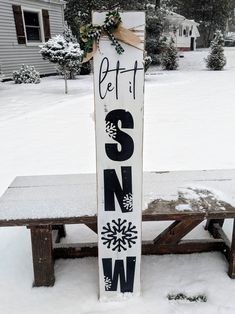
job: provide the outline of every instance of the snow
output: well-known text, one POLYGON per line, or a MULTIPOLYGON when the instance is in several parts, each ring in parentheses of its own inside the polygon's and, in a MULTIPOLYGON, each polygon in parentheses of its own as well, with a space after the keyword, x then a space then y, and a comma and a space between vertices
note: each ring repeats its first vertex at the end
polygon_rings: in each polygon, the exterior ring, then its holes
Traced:
POLYGON ((188 211, 192 210, 191 206, 188 204, 180 204, 175 207, 177 211, 188 211))
MULTIPOLYGON (((97 259, 93 258, 55 261, 56 282, 54 288, 32 288, 33 273, 31 255, 30 235, 28 229, 21 228, 0 228, 0 293, 0 313, 8 314, 47 313, 85 314, 110 313, 133 313, 137 314, 148 313, 208 313, 231 314, 235 312, 235 282, 227 276, 228 265, 221 253, 194 254, 190 255, 142 256, 142 295, 138 298, 118 303, 98 303, 98 272, 97 259), (208 300, 206 303, 183 303, 167 300, 167 294, 185 293, 188 297, 205 293, 208 300)), ((146 76, 145 104, 144 169, 149 171, 215 169, 224 169, 235 168, 235 91, 234 86, 235 64, 235 48, 226 48, 225 52, 228 62, 223 72, 206 71, 203 59, 208 54, 207 50, 185 53, 180 62, 179 71, 165 72, 155 68, 146 76)), ((24 175, 95 173, 95 156, 92 85, 92 75, 69 82, 69 94, 64 96, 64 81, 58 77, 43 78, 39 85, 15 85, 11 82, 0 84, 0 141, 1 145, 0 164, 0 193, 1 195, 16 176, 24 175)), ((96 235, 84 227, 70 226, 67 241, 80 241, 96 240, 96 235)), ((143 223, 143 239, 152 238, 163 229, 166 223, 143 223)), ((201 225, 191 234, 195 238, 208 237, 201 225)), ((226 221, 225 228, 231 238, 231 221, 226 221)), ((220 192, 219 182, 214 188, 220 192)), ((228 187, 230 181, 224 181, 228 187)))

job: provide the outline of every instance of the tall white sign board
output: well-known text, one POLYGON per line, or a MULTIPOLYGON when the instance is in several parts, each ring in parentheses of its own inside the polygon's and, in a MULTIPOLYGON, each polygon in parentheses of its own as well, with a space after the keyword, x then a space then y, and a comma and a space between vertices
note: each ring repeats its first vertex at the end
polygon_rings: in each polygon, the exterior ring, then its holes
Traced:
MULTIPOLYGON (((127 295, 139 295, 140 291, 141 232, 142 192, 142 180, 143 122, 144 84, 144 69, 143 60, 145 17, 144 12, 135 12, 131 11, 120 13, 123 27, 132 31, 142 40, 138 48, 120 42, 125 51, 119 56, 107 36, 102 36, 99 44, 99 48, 94 57, 95 118, 96 124, 97 179, 98 211, 99 270, 100 294, 100 300, 115 300, 127 295)), ((93 12, 93 25, 103 25, 107 12, 93 12)))

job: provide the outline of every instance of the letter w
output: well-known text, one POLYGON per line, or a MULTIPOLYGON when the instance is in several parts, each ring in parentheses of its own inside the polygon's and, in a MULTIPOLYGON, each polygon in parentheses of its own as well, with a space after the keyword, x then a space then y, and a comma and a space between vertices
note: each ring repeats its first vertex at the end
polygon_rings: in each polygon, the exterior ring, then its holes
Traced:
POLYGON ((120 282, 120 290, 122 293, 129 292, 133 292, 134 282, 135 269, 136 261, 136 257, 127 257, 126 260, 126 272, 124 268, 124 264, 123 260, 115 260, 114 269, 113 274, 112 271, 112 259, 110 258, 103 258, 102 260, 105 285, 105 291, 117 291, 118 283, 119 280, 120 282))

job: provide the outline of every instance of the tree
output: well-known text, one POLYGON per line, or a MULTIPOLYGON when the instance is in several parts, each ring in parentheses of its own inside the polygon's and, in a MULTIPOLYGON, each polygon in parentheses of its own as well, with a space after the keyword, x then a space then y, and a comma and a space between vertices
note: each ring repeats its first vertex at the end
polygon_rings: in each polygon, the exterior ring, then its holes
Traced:
POLYGON ((62 67, 64 75, 65 83, 65 93, 67 94, 68 90, 67 85, 67 72, 71 66, 71 62, 79 62, 81 61, 83 56, 83 52, 80 48, 80 47, 79 43, 75 43, 66 41, 65 37, 61 35, 56 35, 58 36, 53 37, 41 47, 40 53, 42 54, 43 59, 48 60, 51 62, 56 64, 62 67))
POLYGON ((226 64, 226 58, 224 54, 224 38, 222 33, 219 30, 215 32, 214 39, 211 43, 211 50, 209 56, 205 59, 206 63, 208 69, 215 70, 222 70, 226 64))
POLYGON ((170 42, 167 44, 162 54, 162 62, 161 62, 163 69, 168 70, 176 70, 178 67, 178 51, 176 47, 175 48, 174 40, 171 38, 170 42))
POLYGON ((151 58, 152 60, 152 64, 160 65, 160 57, 161 53, 165 47, 166 43, 166 38, 161 36, 163 35, 162 34, 164 27, 166 11, 166 8, 161 6, 162 7, 156 7, 156 5, 150 4, 149 3, 146 7, 146 50, 148 54, 151 58))
MULTIPOLYGON (((70 27, 72 32, 76 37, 80 44, 82 49, 84 48, 84 44, 80 38, 80 28, 85 25, 91 23, 91 18, 92 10, 111 9, 116 6, 118 0, 67 0, 65 10, 65 19, 70 27)), ((81 74, 89 74, 91 70, 91 66, 89 61, 82 64, 81 67, 81 74)))
POLYGON ((105 9, 109 10, 116 6, 117 4, 118 0, 67 0, 66 2, 65 13, 65 19, 70 27, 72 31, 72 33, 76 36, 79 41, 80 37, 80 33, 79 33, 81 26, 91 23, 91 18, 92 10, 98 10, 105 9))
MULTIPOLYGON (((76 74, 79 74, 80 72, 81 65, 81 61, 79 58, 75 60, 71 60, 67 62, 66 70, 64 67, 64 66, 59 64, 57 67, 58 72, 64 75, 66 74, 68 79, 75 79, 76 74), (65 69, 66 72, 64 72, 65 69)), ((66 41, 66 42, 76 44, 78 43, 76 38, 72 33, 71 29, 70 28, 66 23, 64 28, 63 35, 63 36, 66 41)))

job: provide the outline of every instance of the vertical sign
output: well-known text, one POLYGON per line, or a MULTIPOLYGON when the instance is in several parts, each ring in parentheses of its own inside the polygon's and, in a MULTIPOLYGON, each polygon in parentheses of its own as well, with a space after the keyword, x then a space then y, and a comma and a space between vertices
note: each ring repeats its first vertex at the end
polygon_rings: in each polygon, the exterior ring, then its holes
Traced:
MULTIPOLYGON (((97 183, 98 207, 99 272, 100 292, 100 300, 116 300, 125 294, 136 295, 140 294, 141 228, 142 198, 142 181, 143 123, 144 83, 144 71, 143 60, 145 17, 144 12, 131 12, 121 12, 122 26, 127 29, 131 30, 142 40, 138 48, 120 42, 125 51, 119 56, 107 36, 101 36, 99 47, 94 57, 95 116, 96 124, 97 183)), ((107 12, 93 12, 93 25, 103 25, 107 12)))

